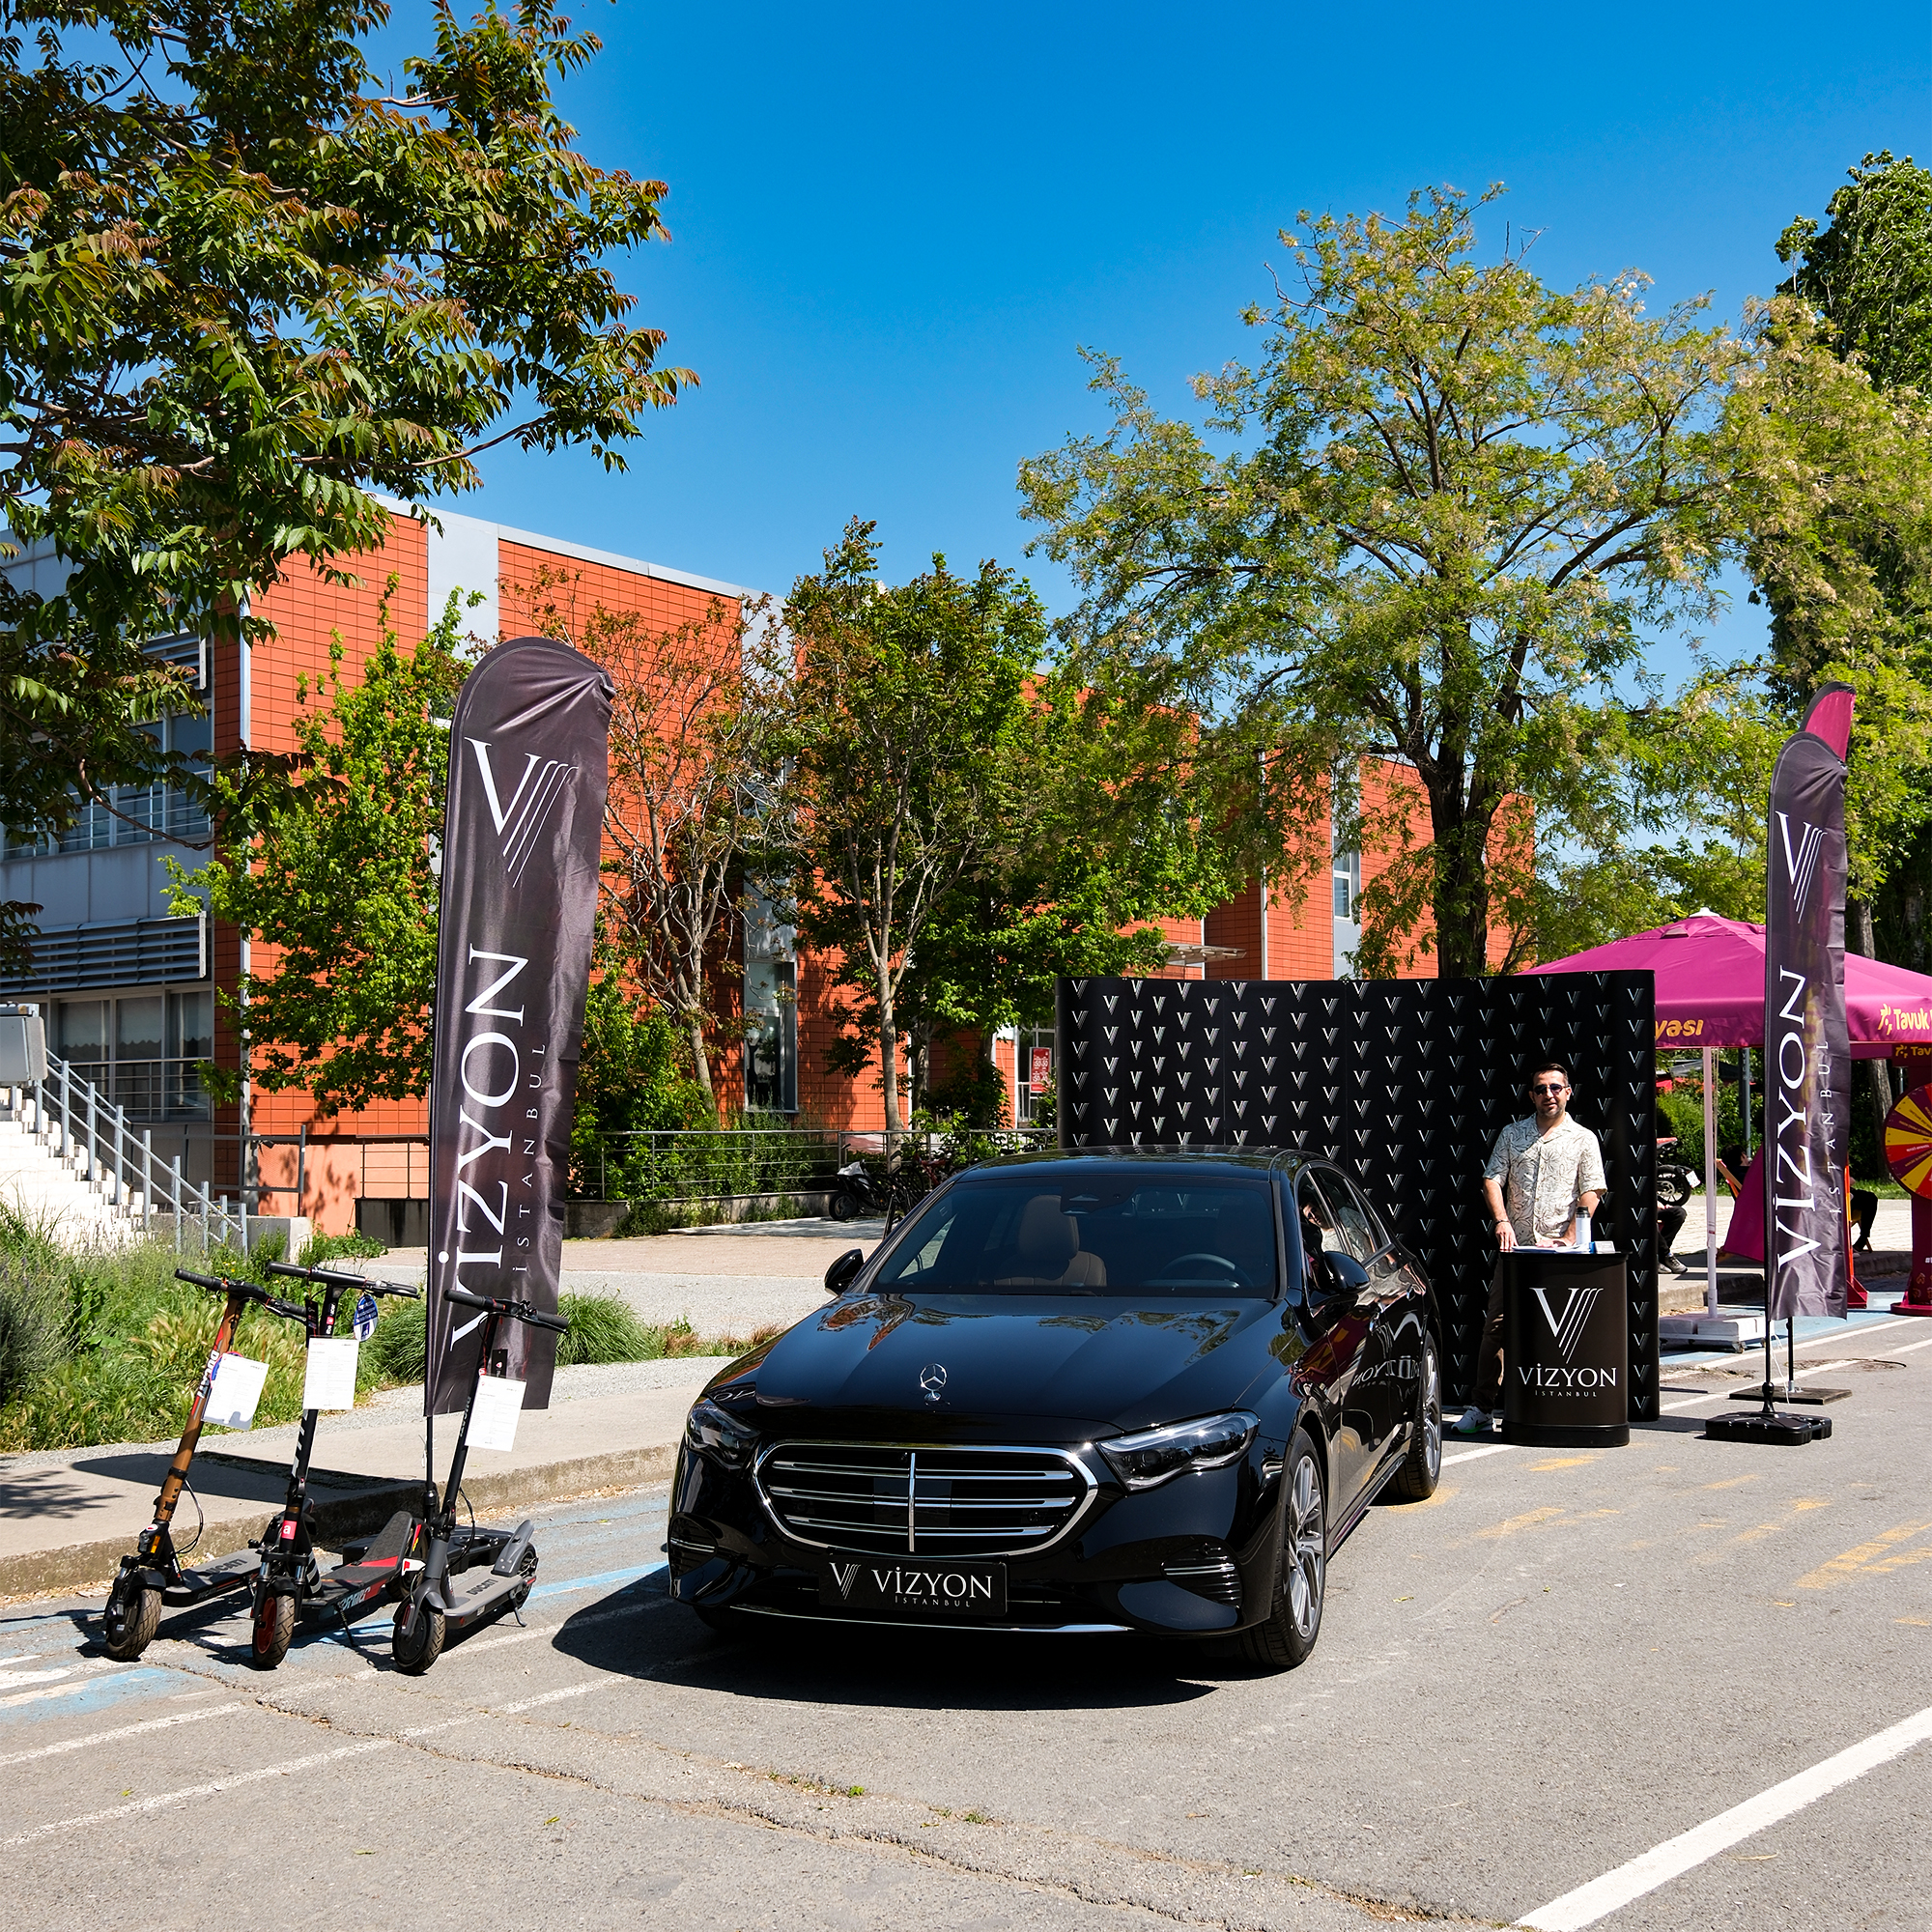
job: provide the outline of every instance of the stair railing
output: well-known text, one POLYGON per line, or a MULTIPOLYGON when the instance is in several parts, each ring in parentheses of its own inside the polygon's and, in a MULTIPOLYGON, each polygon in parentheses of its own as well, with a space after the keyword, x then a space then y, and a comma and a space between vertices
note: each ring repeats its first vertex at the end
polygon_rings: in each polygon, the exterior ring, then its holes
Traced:
POLYGON ((89 1079, 49 1052, 44 1080, 12 1090, 13 1114, 26 1132, 128 1224, 137 1220, 144 1235, 151 1234, 156 1214, 172 1216, 175 1251, 182 1252, 186 1228, 198 1223, 201 1252, 225 1239, 245 1242, 245 1214, 224 1194, 217 1198, 183 1174, 180 1154, 165 1164, 155 1157, 152 1126, 136 1131, 128 1123, 125 1108, 107 1101, 89 1079))

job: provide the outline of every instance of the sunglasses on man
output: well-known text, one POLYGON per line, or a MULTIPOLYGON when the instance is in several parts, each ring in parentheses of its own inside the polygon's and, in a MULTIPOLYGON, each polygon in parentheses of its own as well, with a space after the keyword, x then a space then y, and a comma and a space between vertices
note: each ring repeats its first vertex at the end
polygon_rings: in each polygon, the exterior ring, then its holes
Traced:
POLYGON ((1532 1083, 1528 1090, 1531 1094, 1539 1095, 1546 1094, 1560 1094, 1568 1091, 1567 1083, 1532 1083))

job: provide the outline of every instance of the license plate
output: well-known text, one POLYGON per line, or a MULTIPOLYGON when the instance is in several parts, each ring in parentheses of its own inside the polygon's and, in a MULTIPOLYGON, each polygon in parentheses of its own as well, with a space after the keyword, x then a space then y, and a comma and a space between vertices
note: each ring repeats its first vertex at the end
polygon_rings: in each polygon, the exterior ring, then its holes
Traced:
POLYGON ((836 1555, 820 1577, 820 1604, 854 1610, 889 1610, 972 1617, 1001 1617, 1007 1612, 1006 1565, 996 1562, 836 1555))

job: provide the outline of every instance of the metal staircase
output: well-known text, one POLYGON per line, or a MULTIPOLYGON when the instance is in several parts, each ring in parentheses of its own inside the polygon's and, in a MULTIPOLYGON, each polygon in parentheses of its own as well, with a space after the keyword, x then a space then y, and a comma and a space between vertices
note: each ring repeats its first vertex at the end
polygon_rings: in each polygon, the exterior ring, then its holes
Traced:
POLYGON ((108 1102, 86 1078, 49 1052, 44 1080, 1 1090, 9 1102, 0 1120, 0 1200, 9 1200, 27 1218, 69 1242, 120 1241, 138 1236, 172 1238, 175 1250, 204 1251, 226 1238, 241 1244, 245 1235, 244 1211, 183 1176, 180 1155, 162 1161, 153 1151, 153 1128, 131 1128, 123 1108, 108 1102))

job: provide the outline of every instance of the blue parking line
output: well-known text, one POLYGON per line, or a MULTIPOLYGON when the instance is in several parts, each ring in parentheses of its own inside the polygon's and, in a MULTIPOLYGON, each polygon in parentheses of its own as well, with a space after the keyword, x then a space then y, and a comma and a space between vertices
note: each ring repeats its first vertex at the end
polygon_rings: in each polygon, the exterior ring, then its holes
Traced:
POLYGON ((531 1600, 581 1592, 609 1585, 628 1584, 665 1574, 668 1566, 663 1561, 645 1566, 635 1566, 535 1586, 531 1592, 531 1600))
POLYGON ((177 1690, 184 1681, 178 1673, 157 1667, 136 1667, 121 1672, 98 1675, 69 1693, 0 1710, 0 1726, 93 1713, 120 1702, 137 1698, 153 1698, 164 1685, 177 1690))

